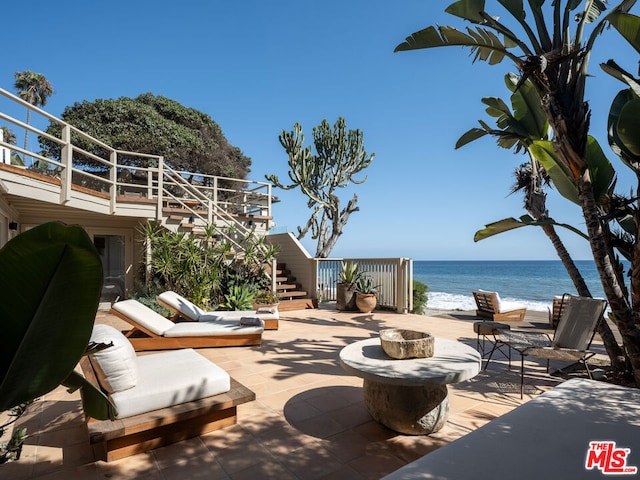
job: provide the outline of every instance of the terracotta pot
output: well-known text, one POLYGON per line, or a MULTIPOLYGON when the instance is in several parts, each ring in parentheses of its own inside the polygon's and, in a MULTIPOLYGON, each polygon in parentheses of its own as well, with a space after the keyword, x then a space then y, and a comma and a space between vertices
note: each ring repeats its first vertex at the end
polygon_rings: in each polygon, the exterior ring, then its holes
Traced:
POLYGON ((377 304, 377 298, 376 294, 370 294, 356 293, 356 304, 361 313, 368 313, 372 312, 375 308, 377 304))

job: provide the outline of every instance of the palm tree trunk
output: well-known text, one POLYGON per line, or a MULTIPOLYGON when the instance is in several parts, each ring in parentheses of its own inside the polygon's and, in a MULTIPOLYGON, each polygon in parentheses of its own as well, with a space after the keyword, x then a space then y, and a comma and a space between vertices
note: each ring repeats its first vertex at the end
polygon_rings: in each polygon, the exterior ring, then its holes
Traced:
MULTIPOLYGON (((580 179, 579 189, 579 198, 586 224, 593 256, 596 264, 604 291, 612 311, 613 319, 620 332, 631 366, 636 385, 640 385, 640 328, 636 325, 633 311, 620 285, 616 271, 610 255, 610 250, 607 245, 600 222, 599 213, 593 193, 587 171, 580 179)), ((636 250, 640 247, 636 246, 636 250)))
MULTIPOLYGON (((571 279, 573 282, 577 292, 581 296, 592 297, 584 279, 556 231, 553 225, 545 225, 541 227, 550 240, 571 279)), ((623 350, 618 343, 608 323, 604 321, 598 324, 597 332, 601 337, 606 350, 611 362, 612 367, 617 371, 624 371, 626 368, 626 358, 623 350)))

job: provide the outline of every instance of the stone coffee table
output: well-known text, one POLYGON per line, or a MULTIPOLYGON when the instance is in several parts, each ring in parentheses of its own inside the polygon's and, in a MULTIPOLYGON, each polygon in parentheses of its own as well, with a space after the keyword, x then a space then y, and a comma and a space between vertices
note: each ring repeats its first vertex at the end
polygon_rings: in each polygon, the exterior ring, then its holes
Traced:
POLYGON ((407 434, 419 435, 432 433, 442 429, 447 419, 450 410, 446 384, 459 382, 472 378, 481 370, 481 358, 478 351, 460 342, 436 338, 433 357, 396 360, 386 355, 381 346, 379 337, 356 342, 343 348, 340 353, 340 362, 343 369, 348 372, 364 379, 364 400, 372 417, 392 430, 407 434))

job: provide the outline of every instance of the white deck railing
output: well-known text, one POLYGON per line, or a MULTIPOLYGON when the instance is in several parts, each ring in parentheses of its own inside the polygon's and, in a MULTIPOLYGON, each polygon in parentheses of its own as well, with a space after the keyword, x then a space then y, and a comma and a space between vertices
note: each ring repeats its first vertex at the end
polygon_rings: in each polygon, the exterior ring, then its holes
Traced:
POLYGON ((394 309, 402 313, 407 313, 413 310, 413 261, 408 258, 361 258, 323 259, 315 258, 317 293, 320 301, 336 301, 336 289, 343 263, 349 262, 356 263, 359 267, 359 271, 372 279, 373 285, 378 287, 378 306, 394 309))
POLYGON ((11 129, 16 136, 16 144, 8 143, 8 137, 0 138, 0 158, 10 164, 10 158, 19 159, 24 164, 19 167, 49 177, 60 182, 60 204, 65 204, 74 194, 74 186, 108 196, 110 202, 109 213, 117 215, 119 205, 130 202, 133 197, 156 204, 156 220, 162 220, 166 209, 173 207, 188 211, 195 222, 197 218, 200 225, 216 225, 220 233, 234 243, 237 249, 242 247, 235 240, 250 234, 252 230, 246 227, 247 218, 257 218, 265 223, 264 231, 268 231, 271 218, 271 184, 267 183, 174 170, 168 161, 161 156, 117 150, 8 92, 0 88, 0 127, 5 126, 11 129), (19 146, 26 131, 31 135, 30 143, 35 143, 37 136, 54 144, 59 152, 57 158, 47 157, 31 148, 26 149, 19 146), (45 130, 51 123, 61 126, 60 137, 49 134, 45 130), (15 117, 26 115, 26 109, 31 110, 31 122, 27 124, 15 117), (226 231, 233 231, 233 235, 227 236, 226 231), (92 167, 86 165, 91 161, 92 167))

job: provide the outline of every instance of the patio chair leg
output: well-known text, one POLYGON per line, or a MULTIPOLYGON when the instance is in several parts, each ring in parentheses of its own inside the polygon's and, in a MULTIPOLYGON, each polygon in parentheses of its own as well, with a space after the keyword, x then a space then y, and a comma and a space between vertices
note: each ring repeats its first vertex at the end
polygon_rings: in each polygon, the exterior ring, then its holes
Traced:
POLYGON ((523 399, 523 395, 524 375, 524 356, 521 356, 521 381, 520 390, 521 400, 523 399))

